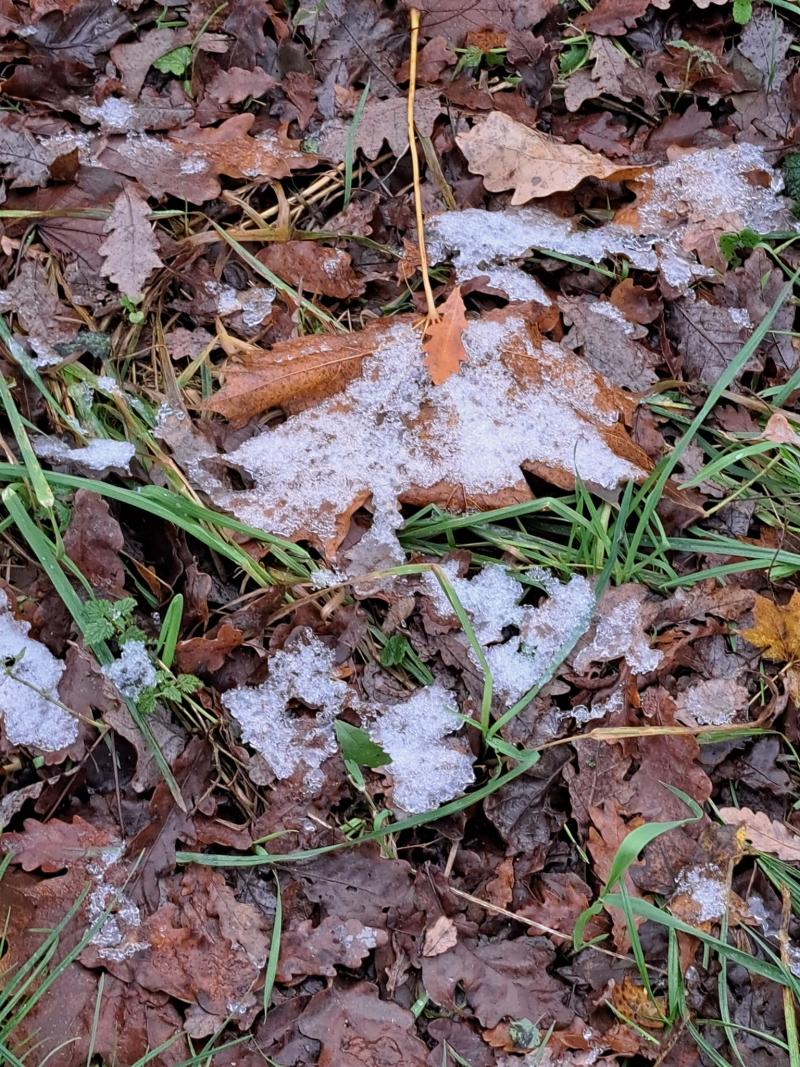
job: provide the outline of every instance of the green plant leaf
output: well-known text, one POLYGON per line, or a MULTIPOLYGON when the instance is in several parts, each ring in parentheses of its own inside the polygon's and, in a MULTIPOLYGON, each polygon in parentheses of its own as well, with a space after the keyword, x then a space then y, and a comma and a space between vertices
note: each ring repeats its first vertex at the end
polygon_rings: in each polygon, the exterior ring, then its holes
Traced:
POLYGON ((375 768, 391 762, 390 756, 377 744, 372 741, 364 730, 341 720, 335 720, 335 733, 340 746, 343 758, 347 762, 351 762, 366 767, 375 768))
POLYGON ((735 22, 739 25, 744 25, 748 23, 752 17, 753 11, 752 0, 733 0, 733 17, 735 22))
POLYGON ((190 65, 192 60, 192 49, 188 46, 181 46, 170 51, 161 56, 153 62, 152 66, 161 73, 182 76, 190 65))
POLYGON ((407 638, 401 634, 396 634, 388 638, 380 654, 380 662, 383 667, 392 667, 401 665, 405 659, 411 647, 407 638))

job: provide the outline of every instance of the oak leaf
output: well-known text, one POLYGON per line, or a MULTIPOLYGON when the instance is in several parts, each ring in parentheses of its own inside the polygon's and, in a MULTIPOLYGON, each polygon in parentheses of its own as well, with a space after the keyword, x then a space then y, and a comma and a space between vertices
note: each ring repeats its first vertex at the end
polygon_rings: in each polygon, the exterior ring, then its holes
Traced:
POLYGON ((353 269, 350 255, 343 250, 322 246, 313 241, 292 240, 282 243, 273 243, 260 250, 256 257, 283 280, 302 290, 327 297, 345 299, 359 295, 364 291, 365 283, 358 277, 353 269))
POLYGON ((115 200, 112 210, 104 226, 104 232, 108 235, 100 247, 100 252, 105 260, 100 273, 115 283, 123 294, 131 299, 141 296, 148 278, 153 270, 163 267, 163 263, 157 253, 157 241, 150 221, 148 204, 132 185, 126 184, 115 200))
POLYGON ((578 145, 569 145, 525 125, 498 111, 476 121, 471 130, 455 138, 465 156, 470 170, 483 176, 486 190, 497 192, 513 189, 512 205, 517 205, 558 192, 571 190, 585 178, 592 177, 608 180, 618 180, 641 173, 642 167, 622 167, 578 145))
POLYGON ((422 955, 429 958, 439 955, 455 947, 458 940, 458 934, 454 921, 448 916, 442 914, 426 929, 423 946, 422 955))
POLYGON ((723 822, 729 825, 738 827, 744 837, 754 849, 776 856, 784 861, 796 863, 800 861, 800 836, 782 823, 776 820, 771 820, 765 812, 756 812, 749 808, 721 807, 718 813, 723 822))
POLYGON ((754 624, 751 628, 741 631, 743 637, 762 651, 763 658, 777 662, 790 663, 800 659, 800 591, 795 591, 787 604, 782 606, 761 595, 756 596, 754 606, 754 624))
POLYGON ((440 385, 453 374, 457 373, 461 364, 467 357, 462 338, 466 325, 466 313, 460 287, 455 287, 439 310, 439 318, 428 325, 422 347, 425 353, 425 363, 434 385, 440 385))

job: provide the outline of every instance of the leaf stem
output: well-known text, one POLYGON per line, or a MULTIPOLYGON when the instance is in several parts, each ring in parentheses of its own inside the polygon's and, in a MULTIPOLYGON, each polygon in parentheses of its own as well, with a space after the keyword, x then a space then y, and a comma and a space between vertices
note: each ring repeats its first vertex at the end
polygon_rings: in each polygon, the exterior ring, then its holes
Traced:
POLYGON ((439 317, 436 307, 429 276, 424 231, 424 225, 421 196, 419 160, 416 143, 414 116, 414 107, 416 84, 418 38, 419 34, 420 14, 418 9, 410 8, 410 24, 411 34, 410 43, 409 84, 407 108, 407 117, 409 148, 411 157, 417 234, 420 257, 420 269, 427 306, 427 324, 438 321, 439 317))

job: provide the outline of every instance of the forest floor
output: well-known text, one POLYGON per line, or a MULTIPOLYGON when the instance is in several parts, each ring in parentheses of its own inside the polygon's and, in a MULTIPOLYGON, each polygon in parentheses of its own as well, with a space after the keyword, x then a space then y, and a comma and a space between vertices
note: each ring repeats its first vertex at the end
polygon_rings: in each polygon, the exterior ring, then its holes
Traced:
POLYGON ((0 1061, 13 1067, 257 1067, 531 1067, 535 1065, 800 1066, 797 1007, 800 984, 800 332, 796 332, 800 227, 798 4, 672 0, 419 0, 418 6, 374 0, 5 0, 0 7, 0 401, 2 405, 0 647, 0 1061))

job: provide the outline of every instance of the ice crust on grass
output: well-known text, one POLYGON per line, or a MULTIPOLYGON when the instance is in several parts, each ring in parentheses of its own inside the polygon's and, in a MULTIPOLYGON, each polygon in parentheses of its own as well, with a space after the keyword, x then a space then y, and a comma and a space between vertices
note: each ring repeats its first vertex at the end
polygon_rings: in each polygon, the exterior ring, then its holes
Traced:
POLYGON ((290 778, 299 767, 304 770, 304 783, 308 789, 318 788, 323 783, 322 763, 337 750, 333 724, 348 695, 349 686, 334 676, 334 654, 309 628, 304 628, 290 647, 282 649, 270 656, 270 677, 259 686, 233 688, 221 696, 223 704, 240 725, 243 740, 259 752, 278 779, 290 778), (298 701, 317 712, 314 718, 303 716, 288 709, 290 701, 298 701))
POLYGON ((110 469, 129 470, 130 463, 135 455, 135 446, 129 442, 100 438, 89 439, 85 446, 71 446, 58 438, 42 437, 33 439, 34 452, 41 458, 60 463, 68 462, 87 469, 98 472, 110 469))
POLYGON ((132 639, 121 646, 119 656, 110 664, 102 668, 103 672, 115 685, 123 697, 135 701, 139 698, 144 690, 156 685, 157 677, 155 668, 146 649, 144 642, 132 639))
POLYGON ((591 419, 611 427, 619 415, 599 403, 594 376, 571 369, 568 383, 552 369, 571 356, 558 346, 545 341, 545 369, 540 387, 521 389, 496 353, 512 340, 534 360, 538 353, 525 333, 522 320, 511 318, 502 323, 478 319, 469 323, 463 339, 469 357, 458 373, 434 388, 425 371, 419 333, 409 325, 396 326, 362 364, 362 375, 333 397, 248 440, 225 458, 255 479, 254 489, 223 492, 209 485, 216 501, 249 525, 289 537, 304 531, 324 542, 335 538, 338 514, 348 502, 369 497, 388 537, 401 521, 397 499, 411 487, 428 488, 443 482, 453 482, 465 495, 488 494, 520 484, 522 463, 530 461, 578 474, 586 481, 610 490, 642 473, 635 465, 615 454, 591 419))
POLYGON ((0 673, 0 708, 8 741, 13 745, 28 745, 48 752, 66 748, 77 740, 79 731, 78 721, 59 706, 58 685, 65 668, 64 663, 52 655, 45 645, 28 637, 29 624, 14 619, 6 594, 0 589, 0 659, 4 665, 0 673))
POLYGON ((405 811, 415 814, 433 809, 463 792, 474 780, 471 756, 450 736, 462 727, 454 696, 437 683, 417 691, 406 700, 394 705, 380 707, 377 719, 368 729, 369 736, 391 756, 391 762, 384 769, 391 774, 393 783, 392 793, 394 802, 405 811))

